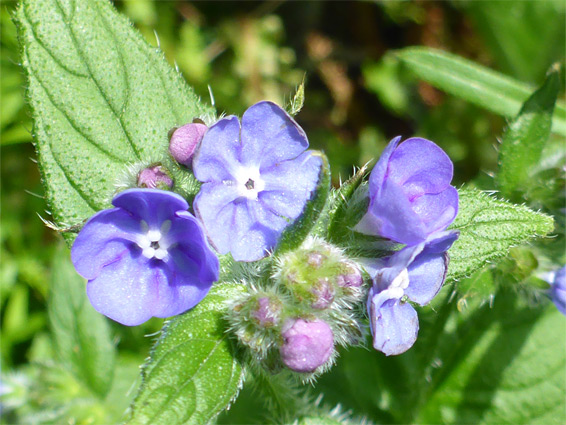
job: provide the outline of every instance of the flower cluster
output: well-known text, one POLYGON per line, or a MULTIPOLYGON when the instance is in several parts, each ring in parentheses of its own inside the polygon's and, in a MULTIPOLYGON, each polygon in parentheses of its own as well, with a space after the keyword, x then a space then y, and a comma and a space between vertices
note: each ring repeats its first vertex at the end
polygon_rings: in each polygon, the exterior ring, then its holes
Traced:
POLYGON ((303 131, 285 111, 271 102, 259 102, 244 113, 241 126, 237 117, 231 116, 220 120, 209 128, 200 122, 189 123, 172 131, 169 148, 172 158, 187 169, 192 168, 196 177, 203 183, 194 202, 195 217, 188 211, 189 205, 180 195, 167 191, 175 186, 171 175, 159 162, 141 169, 134 180, 137 188, 121 192, 112 200, 115 208, 98 212, 85 223, 72 248, 72 260, 78 272, 88 280, 87 293, 96 310, 125 325, 137 325, 153 317, 167 317, 182 313, 197 304, 219 277, 219 262, 209 243, 221 254, 230 252, 237 261, 255 261, 267 256, 276 245, 284 229, 300 216, 318 184, 322 160, 307 150, 308 141, 303 131))
POLYGON ((239 118, 232 115, 206 125, 199 119, 170 131, 169 152, 172 158, 150 161, 136 171, 131 188, 118 193, 112 201, 114 208, 98 212, 85 223, 72 248, 72 260, 78 272, 88 280, 87 293, 92 305, 100 312, 124 325, 137 325, 153 317, 167 317, 183 313, 200 302, 220 276, 219 255, 227 255, 223 262, 232 271, 226 275, 245 284, 248 289, 230 303, 227 314, 230 328, 253 359, 272 372, 285 368, 309 380, 330 366, 336 357, 336 346, 360 342, 362 335, 363 301, 366 297, 374 348, 388 355, 403 353, 414 344, 418 330, 418 316, 410 302, 426 306, 441 289, 446 275, 448 261, 447 250, 459 235, 446 229, 458 212, 458 193, 451 185, 452 162, 440 148, 426 139, 413 138, 401 143, 398 137, 389 144, 369 177, 369 206, 354 231, 388 239, 405 247, 387 257, 364 262, 373 284, 366 289, 361 261, 323 239, 319 221, 318 236, 299 235, 294 248, 289 249, 286 243, 276 250, 284 232, 299 219, 297 228, 314 225, 301 218, 309 201, 320 194, 326 170, 321 154, 309 151, 306 134, 286 111, 266 100, 253 105, 239 118), (178 177, 190 179, 193 189, 182 188, 178 177), (238 270, 256 270, 255 274, 238 273, 234 262, 242 262, 238 270), (187 200, 174 191, 194 200, 192 214, 187 200))
POLYGON ((233 302, 229 312, 229 323, 241 342, 251 351, 250 359, 257 359, 268 369, 277 369, 281 364, 292 371, 307 374, 307 378, 323 371, 331 364, 336 354, 335 345, 348 345, 358 340, 361 335, 360 327, 353 314, 354 307, 363 297, 363 276, 357 265, 345 256, 341 250, 317 238, 308 238, 300 248, 278 259, 274 272, 264 288, 251 285, 249 292, 233 302))
POLYGON ((388 355, 402 354, 414 344, 418 331, 417 313, 408 301, 414 302, 422 306, 428 304, 439 291, 445 279, 448 262, 447 251, 458 236, 457 232, 444 231, 455 218, 458 210, 458 192, 450 184, 453 173, 453 166, 448 156, 433 142, 420 138, 411 138, 400 144, 401 138, 397 137, 390 142, 372 171, 369 180, 369 204, 368 211, 356 227, 357 231, 382 237, 407 246, 384 260, 377 260, 369 267, 373 269, 374 283, 369 293, 367 306, 374 343, 374 348, 388 355))

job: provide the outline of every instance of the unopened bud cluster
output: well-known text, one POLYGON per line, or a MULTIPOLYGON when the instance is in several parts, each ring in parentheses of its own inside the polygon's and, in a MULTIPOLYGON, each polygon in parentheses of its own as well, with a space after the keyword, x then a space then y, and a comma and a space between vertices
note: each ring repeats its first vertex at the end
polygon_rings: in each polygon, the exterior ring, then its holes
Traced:
POLYGON ((316 238, 310 238, 297 250, 282 256, 277 260, 272 278, 261 288, 251 287, 249 293, 234 302, 229 311, 231 326, 241 343, 251 351, 251 359, 259 360, 262 366, 274 371, 284 367, 308 377, 323 371, 332 364, 336 354, 335 345, 347 345, 357 342, 361 335, 360 326, 355 317, 353 309, 364 296, 363 277, 359 267, 338 249, 316 238))

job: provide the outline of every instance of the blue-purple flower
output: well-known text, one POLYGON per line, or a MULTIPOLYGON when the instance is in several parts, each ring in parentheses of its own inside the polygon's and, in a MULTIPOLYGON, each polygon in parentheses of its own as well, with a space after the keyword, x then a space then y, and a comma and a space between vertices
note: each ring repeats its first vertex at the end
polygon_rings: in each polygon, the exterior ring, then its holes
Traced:
POLYGON ((367 308, 369 316, 374 348, 388 355, 396 355, 407 351, 416 341, 419 327, 417 313, 408 300, 423 306, 427 305, 439 292, 445 280, 448 262, 448 257, 446 252, 459 235, 457 231, 447 231, 438 233, 430 237, 427 241, 414 246, 406 247, 389 257, 375 269, 374 284, 369 293, 367 308))
POLYGON ((370 201, 368 211, 354 230, 364 233, 381 236, 406 245, 415 245, 425 241, 429 235, 446 229, 458 214, 458 194, 456 189, 450 185, 453 174, 453 164, 444 151, 431 141, 420 138, 410 138, 400 144, 401 137, 397 137, 390 142, 372 171, 369 181, 369 195, 370 201))
POLYGON ((187 211, 189 205, 182 197, 171 192, 151 189, 131 189, 118 194, 112 201, 115 208, 98 212, 88 220, 74 242, 71 253, 73 263, 79 274, 88 280, 87 294, 94 308, 99 312, 122 324, 131 326, 140 324, 152 317, 168 317, 182 313, 196 305, 208 292, 213 282, 218 279, 219 267, 218 259, 208 245, 198 220, 187 211))
POLYGON ((557 308, 562 314, 566 315, 566 266, 565 266, 553 272, 551 281, 550 296, 557 308))
POLYGON ((240 123, 236 115, 223 118, 207 130, 193 162, 193 170, 197 179, 204 183, 195 200, 195 212, 202 221, 210 242, 222 254, 230 252, 236 261, 254 261, 265 257, 276 245, 284 229, 300 216, 317 185, 322 164, 321 158, 306 150, 309 143, 304 132, 299 126, 283 109, 271 102, 263 101, 252 106, 243 115, 240 123))

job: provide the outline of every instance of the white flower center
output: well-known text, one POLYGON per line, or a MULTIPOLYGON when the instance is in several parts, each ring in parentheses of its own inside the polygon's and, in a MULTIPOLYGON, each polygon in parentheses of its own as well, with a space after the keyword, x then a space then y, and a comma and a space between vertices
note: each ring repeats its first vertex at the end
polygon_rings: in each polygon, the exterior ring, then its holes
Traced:
POLYGON ((265 188, 265 183, 260 175, 259 167, 239 167, 235 173, 236 185, 239 195, 247 198, 251 200, 257 200, 259 192, 263 191, 265 188))
POLYGON ((409 277, 407 268, 404 268, 391 283, 387 289, 387 293, 393 298, 402 298, 404 295, 404 290, 408 287, 409 283, 409 277))
POLYGON ((171 226, 171 221, 169 220, 164 221, 159 230, 154 228, 150 229, 146 222, 142 220, 141 225, 145 233, 139 236, 136 242, 142 250, 142 255, 149 259, 154 258, 161 260, 165 259, 168 254, 169 242, 166 237, 167 234, 171 226))

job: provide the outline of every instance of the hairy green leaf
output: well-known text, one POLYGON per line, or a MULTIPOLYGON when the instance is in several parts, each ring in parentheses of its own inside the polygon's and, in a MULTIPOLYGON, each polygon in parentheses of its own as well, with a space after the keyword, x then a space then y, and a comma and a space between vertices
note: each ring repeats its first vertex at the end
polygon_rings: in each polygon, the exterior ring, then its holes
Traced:
POLYGON ((458 279, 471 274, 493 260, 506 255, 511 247, 526 242, 532 238, 545 235, 553 230, 554 224, 552 217, 531 210, 524 206, 516 205, 495 198, 475 189, 460 189, 459 194, 459 213, 451 227, 460 231, 460 236, 450 250, 450 262, 447 279, 458 279))
MULTIPOLYGON (((455 55, 438 50, 421 47, 411 47, 399 51, 397 56, 417 77, 448 93, 508 118, 513 118, 518 114, 523 104, 532 93, 533 89, 527 85, 511 78, 455 55)), ((552 125, 553 132, 566 136, 566 106, 562 103, 558 103, 553 114, 552 125)))
POLYGON ((102 397, 107 393, 112 382, 114 372, 115 348, 112 342, 109 327, 105 317, 96 312, 88 301, 85 288, 86 282, 75 271, 70 261, 70 256, 67 250, 62 250, 55 255, 53 260, 48 303, 48 313, 56 350, 61 361, 68 368, 85 384, 95 393, 102 397))
POLYGON ((168 130, 191 121, 193 117, 212 112, 200 104, 196 96, 183 80, 166 62, 160 52, 148 45, 125 18, 118 14, 108 0, 26 0, 21 3, 16 16, 22 50, 23 63, 28 79, 28 97, 33 111, 35 140, 48 203, 56 223, 63 227, 79 224, 98 210, 108 207, 118 182, 127 171, 127 165, 155 162, 167 157, 168 130))
POLYGON ((153 425, 200 424, 207 423, 225 408, 236 396, 241 386, 243 375, 242 368, 234 356, 232 344, 225 332, 226 324, 223 318, 225 302, 243 290, 243 286, 236 284, 220 284, 215 286, 203 301, 190 311, 171 320, 165 328, 162 335, 157 342, 143 371, 143 383, 133 405, 129 424, 149 424, 153 425))
POLYGON ((457 325, 443 338, 436 361, 443 365, 436 370, 431 379, 431 390, 424 405, 414 423, 519 424, 562 424, 566 422, 566 413, 564 406, 566 363, 566 318, 546 300, 535 306, 523 299, 513 290, 507 290, 497 295, 492 306, 486 304, 457 325))
POLYGON ((517 117, 510 125, 504 133, 499 154, 499 170, 496 180, 503 195, 509 197, 517 189, 524 185, 529 179, 529 171, 539 163, 546 142, 550 135, 552 122, 552 116, 560 86, 558 67, 554 67, 547 77, 543 85, 528 98, 517 117))

